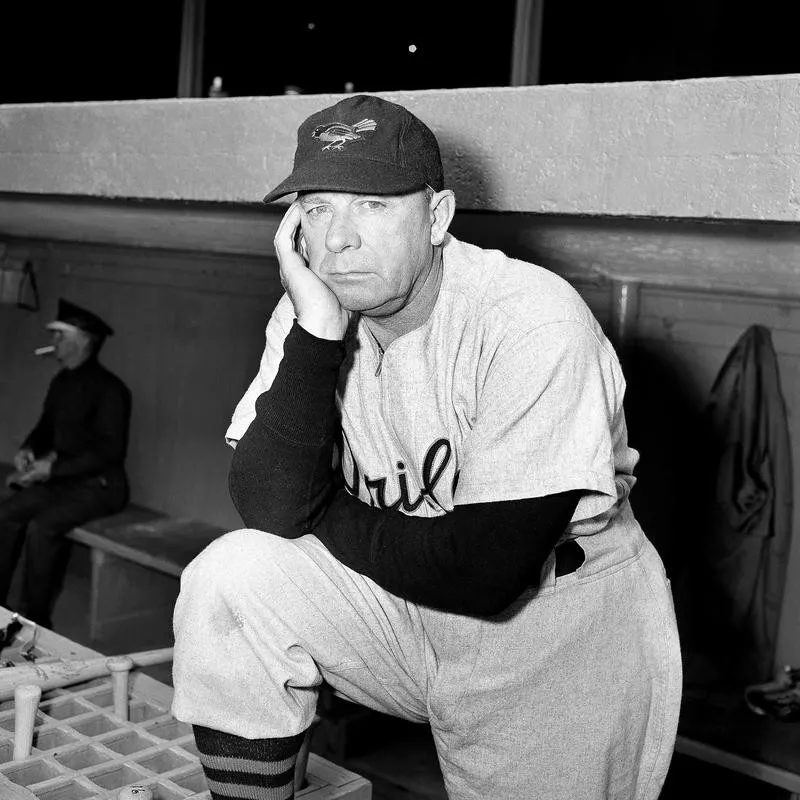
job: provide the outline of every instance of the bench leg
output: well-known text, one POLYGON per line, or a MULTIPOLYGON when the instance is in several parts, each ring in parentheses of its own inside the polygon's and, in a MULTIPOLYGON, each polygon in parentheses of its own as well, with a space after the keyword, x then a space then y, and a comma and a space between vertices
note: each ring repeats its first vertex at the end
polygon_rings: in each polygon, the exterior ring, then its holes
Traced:
POLYGON ((90 639, 95 640, 100 639, 101 614, 102 602, 104 593, 103 589, 104 567, 106 559, 106 553, 95 549, 90 549, 91 567, 90 617, 89 621, 90 639))
POLYGON ((159 573, 92 547, 91 552, 91 587, 89 628, 92 640, 97 641, 111 633, 114 627, 137 625, 140 629, 153 628, 154 640, 163 641, 172 637, 171 625, 172 613, 179 589, 179 578, 159 573))

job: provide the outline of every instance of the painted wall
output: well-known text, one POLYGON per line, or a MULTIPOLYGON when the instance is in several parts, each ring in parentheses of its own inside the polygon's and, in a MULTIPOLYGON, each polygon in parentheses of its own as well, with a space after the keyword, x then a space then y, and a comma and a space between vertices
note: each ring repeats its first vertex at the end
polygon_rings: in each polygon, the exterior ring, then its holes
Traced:
MULTIPOLYGON (((434 129, 442 144, 447 181, 456 191, 461 208, 554 213, 800 220, 800 75, 788 75, 659 82, 442 90, 384 93, 410 107, 434 129)), ((256 202, 285 175, 292 160, 297 125, 308 115, 341 96, 283 96, 277 97, 0 106, 0 192, 60 193, 94 196, 256 202)))

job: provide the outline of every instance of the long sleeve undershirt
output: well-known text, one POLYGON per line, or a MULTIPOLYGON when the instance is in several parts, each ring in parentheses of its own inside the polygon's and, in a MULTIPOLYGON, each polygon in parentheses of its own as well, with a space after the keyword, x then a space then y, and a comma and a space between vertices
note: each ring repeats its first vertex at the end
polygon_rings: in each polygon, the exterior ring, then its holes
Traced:
POLYGON ((229 479, 230 495, 246 526, 290 538, 313 532, 337 559, 390 592, 412 602, 458 613, 486 616, 502 612, 526 587, 537 584, 540 570, 573 515, 581 492, 572 491, 535 498, 456 506, 452 512, 436 518, 413 517, 398 511, 373 508, 348 493, 332 463, 339 427, 335 396, 339 369, 346 353, 344 343, 315 338, 295 322, 285 341, 284 354, 271 388, 256 399, 256 416, 234 450, 229 479))

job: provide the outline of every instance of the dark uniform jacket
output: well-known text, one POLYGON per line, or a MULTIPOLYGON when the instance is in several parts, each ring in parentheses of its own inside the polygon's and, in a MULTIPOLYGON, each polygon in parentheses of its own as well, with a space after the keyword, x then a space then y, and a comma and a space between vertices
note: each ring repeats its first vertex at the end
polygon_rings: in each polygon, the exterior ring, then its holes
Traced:
POLYGON ((96 479, 112 488, 128 488, 124 465, 128 440, 131 400, 130 392, 124 383, 93 357, 73 370, 63 369, 53 379, 47 392, 41 417, 23 445, 31 449, 39 458, 54 450, 57 457, 52 469, 50 482, 77 479, 96 479))

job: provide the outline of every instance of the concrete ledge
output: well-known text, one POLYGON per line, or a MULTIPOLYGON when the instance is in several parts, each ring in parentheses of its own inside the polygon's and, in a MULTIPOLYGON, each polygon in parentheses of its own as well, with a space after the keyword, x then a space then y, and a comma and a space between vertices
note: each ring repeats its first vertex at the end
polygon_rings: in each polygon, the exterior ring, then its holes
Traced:
MULTIPOLYGON (((651 217, 594 216, 563 214, 502 213, 460 210, 450 230, 460 238, 488 248, 498 248, 513 256, 583 280, 621 280, 693 290, 740 291, 752 296, 800 297, 800 225, 788 222, 651 217)), ((95 245, 104 247, 102 263, 107 270, 121 269, 129 247, 150 250, 152 270, 147 279, 220 292, 219 270, 224 269, 226 290, 269 294, 277 289, 277 270, 272 241, 284 209, 276 205, 109 199, 80 196, 51 196, 0 192, 0 268, 19 268, 26 259, 40 264, 56 251, 73 264, 71 275, 97 278, 104 268, 84 266, 96 259, 80 247, 95 245)))
MULTIPOLYGON (((465 209, 608 215, 690 217, 800 221, 800 74, 661 82, 435 90, 381 93, 410 107, 433 128, 441 140, 448 183, 456 190, 459 206, 465 209)), ((258 202, 266 189, 281 180, 290 169, 297 125, 310 113, 336 100, 338 95, 214 99, 174 99, 99 103, 0 105, 0 192, 223 202, 258 202)))

